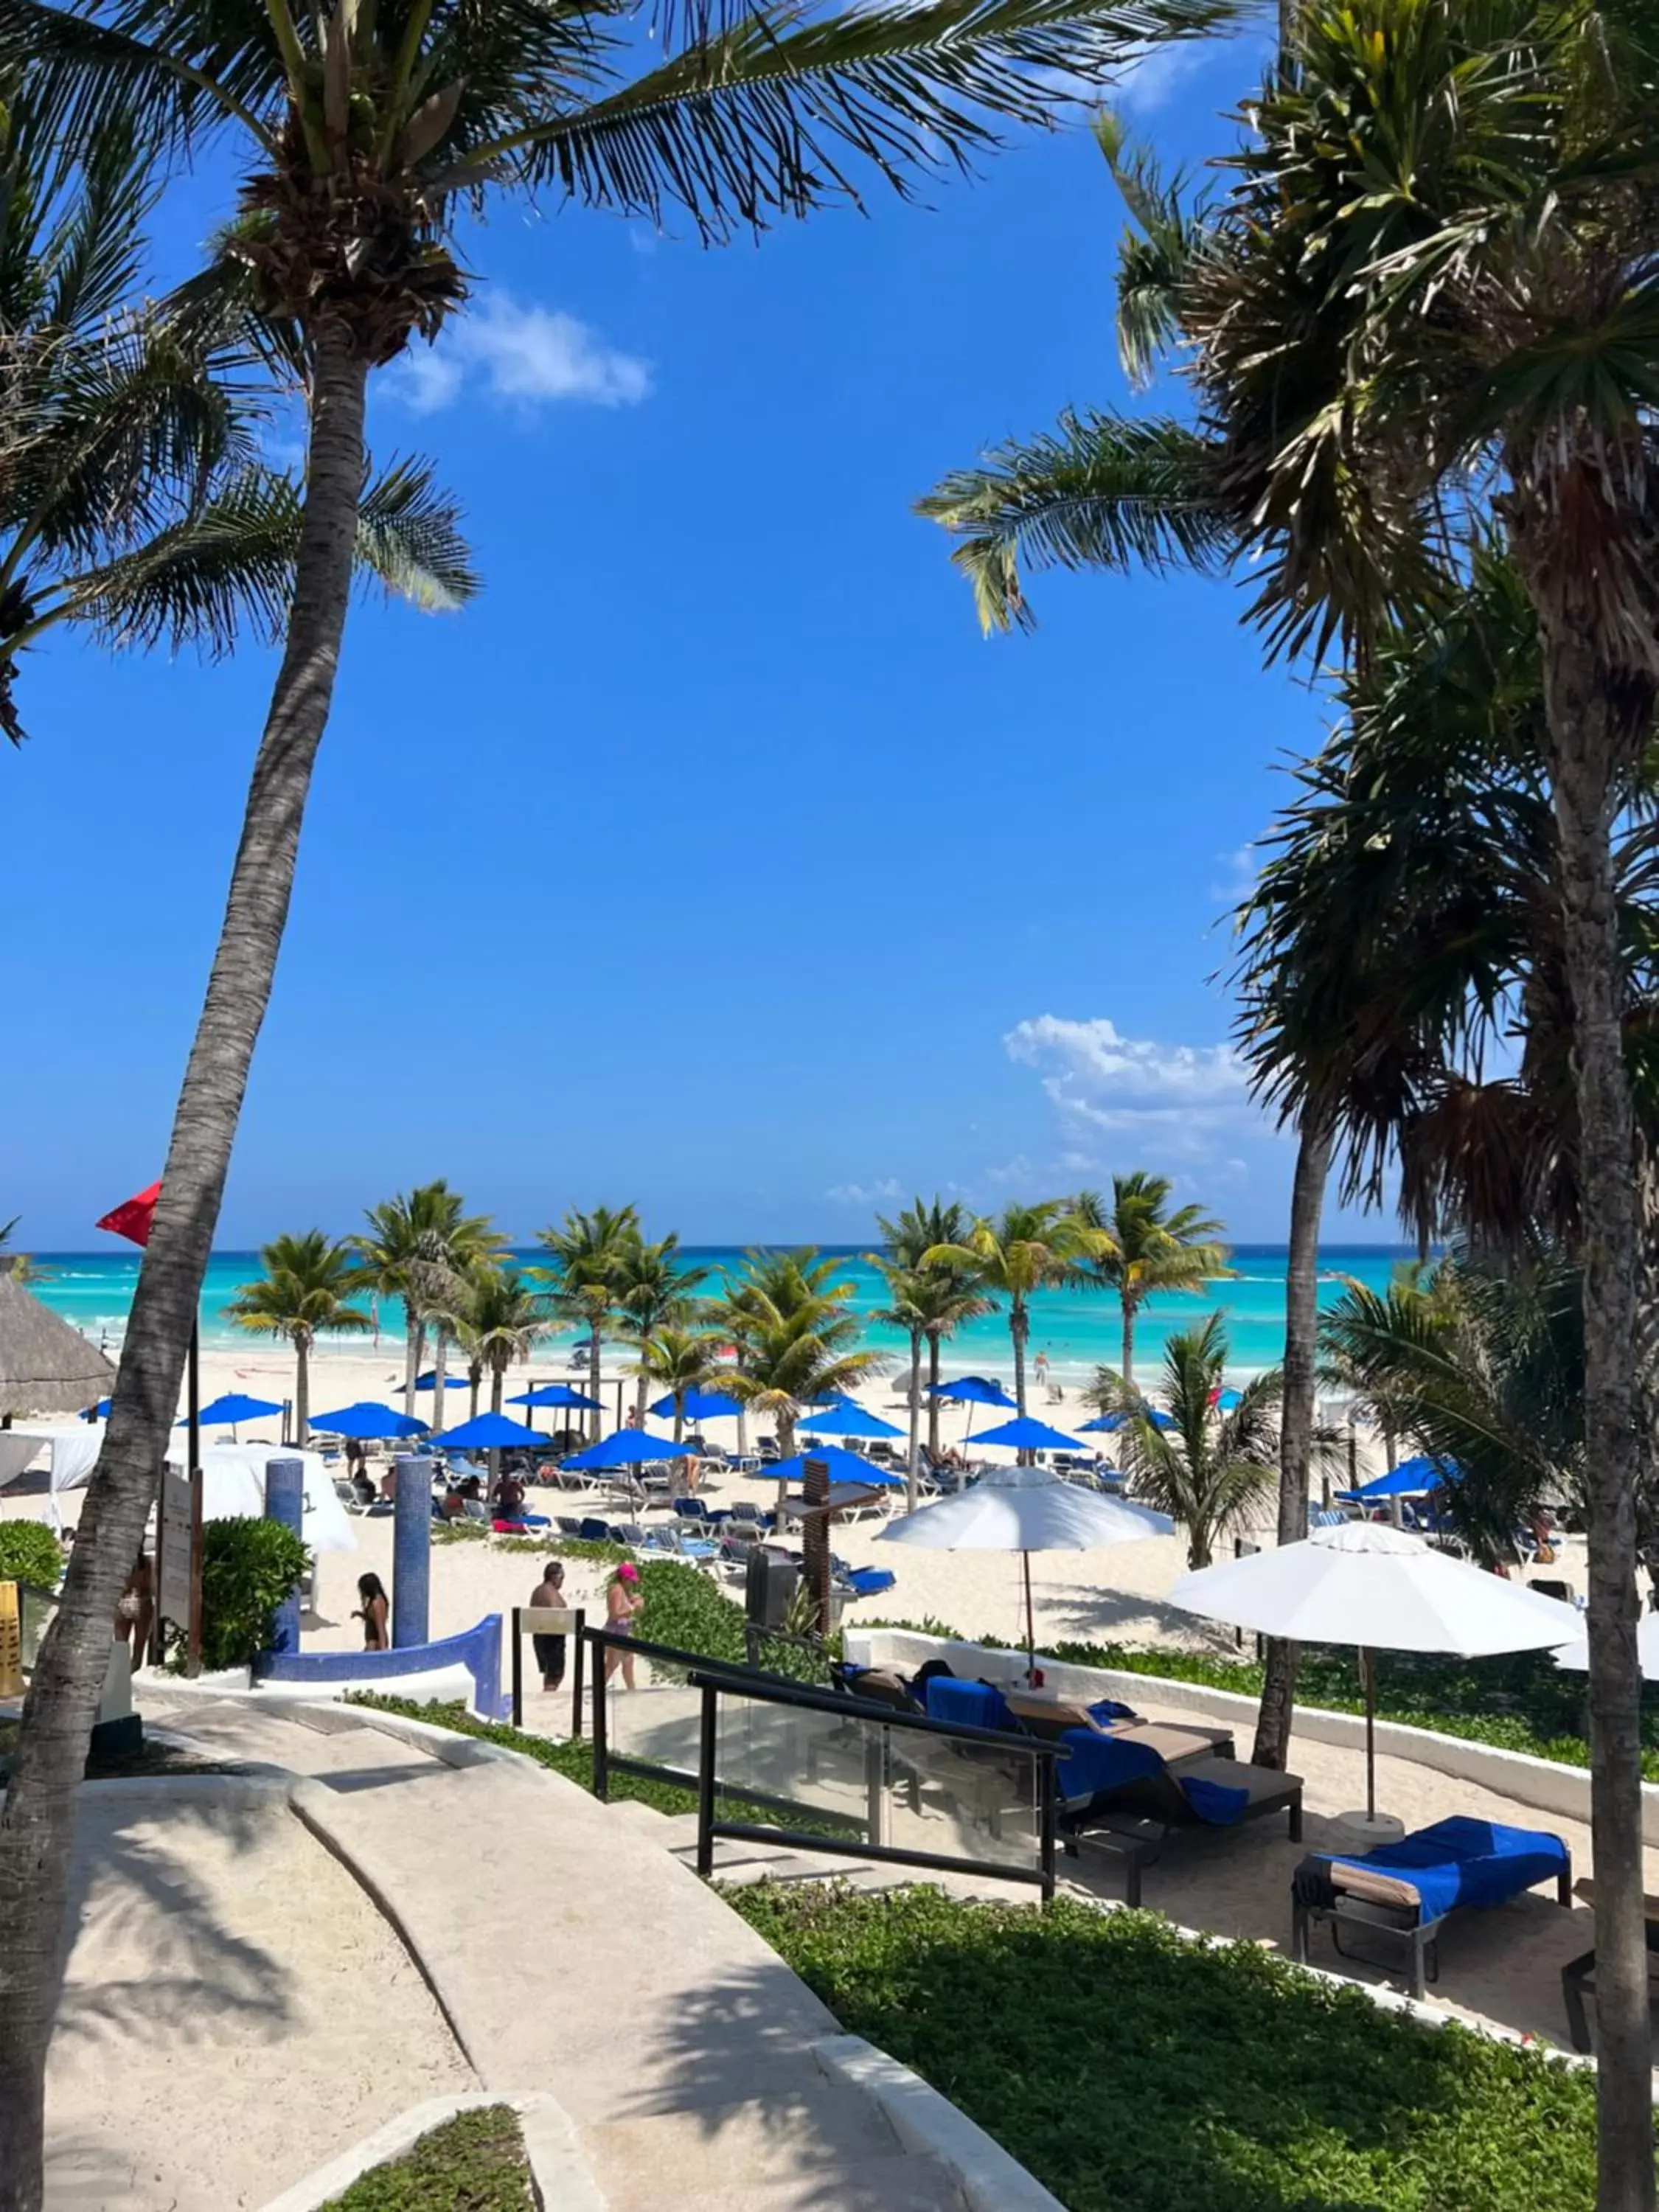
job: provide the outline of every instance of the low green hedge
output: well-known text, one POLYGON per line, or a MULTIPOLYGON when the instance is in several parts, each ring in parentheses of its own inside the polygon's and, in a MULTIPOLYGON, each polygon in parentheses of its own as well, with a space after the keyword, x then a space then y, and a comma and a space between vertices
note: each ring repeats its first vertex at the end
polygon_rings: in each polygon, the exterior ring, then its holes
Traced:
MULTIPOLYGON (((1525 1652, 1480 1659, 1385 1651, 1376 1656, 1377 1717, 1431 1729, 1570 1765, 1589 1766, 1589 1746, 1583 1732, 1586 1677, 1556 1667, 1547 1651, 1525 1652)), ((1188 1650, 1063 1640, 1044 1644, 1043 1650, 1058 1662, 1196 1684, 1259 1698, 1264 1674, 1259 1662, 1188 1650)), ((1302 1653, 1296 1696, 1299 1704, 1358 1714, 1364 1710, 1353 1650, 1305 1645, 1302 1653)), ((1643 1686, 1643 1771, 1646 1779, 1659 1783, 1659 1686, 1643 1686)), ((930 1617, 922 1621, 860 1622, 975 1642, 997 1650, 1015 1648, 993 1635, 963 1638, 963 1632, 930 1617)))
POLYGON ((368 2171, 322 2209, 324 2212, 530 2212, 535 2202, 518 2118, 508 2106, 495 2106, 462 2112, 419 2139, 406 2154, 368 2171))
POLYGON ((801 1976, 842 2022, 920 2072, 1023 2162, 1073 2212, 1588 2212, 1595 2201, 1594 2076, 1452 2025, 1436 2030, 1378 2009, 1361 1990, 1319 1980, 1258 1946, 1191 1943, 1150 1912, 1101 1913, 1062 1897, 1049 1911, 967 1904, 925 1887, 862 1896, 837 1887, 760 1884, 726 1891, 727 1900, 801 1976))
POLYGON ((26 1582, 48 1592, 56 1591, 64 1567, 64 1555, 53 1532, 40 1522, 21 1521, 0 1522, 0 1581, 26 1582))

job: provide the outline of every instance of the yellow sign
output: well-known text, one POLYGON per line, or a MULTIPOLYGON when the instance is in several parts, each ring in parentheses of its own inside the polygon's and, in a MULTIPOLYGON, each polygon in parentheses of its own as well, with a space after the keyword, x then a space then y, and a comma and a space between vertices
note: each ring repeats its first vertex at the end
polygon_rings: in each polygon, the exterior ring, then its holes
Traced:
POLYGON ((21 1635, 18 1589, 15 1581, 0 1582, 0 1697, 21 1697, 24 1688, 21 1664, 21 1635))

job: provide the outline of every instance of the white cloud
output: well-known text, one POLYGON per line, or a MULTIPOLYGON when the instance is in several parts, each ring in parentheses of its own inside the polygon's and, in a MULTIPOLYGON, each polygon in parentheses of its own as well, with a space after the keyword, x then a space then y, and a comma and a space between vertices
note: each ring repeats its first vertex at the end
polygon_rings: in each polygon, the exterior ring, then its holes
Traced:
POLYGON ((1154 1143, 1161 1158, 1212 1159, 1228 1137, 1231 1151, 1242 1129, 1260 1126, 1260 1114, 1249 1099, 1245 1065, 1230 1044, 1191 1045, 1127 1037, 1107 1018, 1078 1020, 1046 1015, 1019 1023, 1004 1036, 1004 1047, 1013 1061, 1042 1071, 1043 1090, 1061 1116, 1063 1133, 1079 1153, 1108 1139, 1154 1143))
POLYGON ((433 412, 453 404, 466 387, 480 386, 496 399, 527 405, 570 399, 611 407, 639 404, 652 391, 652 369, 646 361, 609 346, 591 327, 568 313, 520 303, 497 290, 447 325, 433 348, 413 348, 398 360, 387 382, 401 403, 418 413, 433 412))
POLYGON ((1246 842, 1231 852, 1215 855, 1220 871, 1208 886, 1207 896, 1230 908, 1242 903, 1255 889, 1260 866, 1257 847, 1252 842, 1246 842))
POLYGON ((851 1182, 830 1188, 824 1194, 827 1200, 839 1205, 866 1207, 897 1200, 902 1195, 902 1186, 896 1177, 883 1177, 867 1185, 851 1182))
POLYGON ((1034 1066, 1057 1066, 1046 1085, 1100 1103, 1109 1101, 1140 1106, 1204 1103, 1242 1095, 1247 1084, 1244 1064, 1231 1045, 1193 1046, 1125 1037, 1107 1018, 1078 1020, 1045 1015, 1019 1023, 1004 1036, 1004 1046, 1013 1060, 1034 1066))

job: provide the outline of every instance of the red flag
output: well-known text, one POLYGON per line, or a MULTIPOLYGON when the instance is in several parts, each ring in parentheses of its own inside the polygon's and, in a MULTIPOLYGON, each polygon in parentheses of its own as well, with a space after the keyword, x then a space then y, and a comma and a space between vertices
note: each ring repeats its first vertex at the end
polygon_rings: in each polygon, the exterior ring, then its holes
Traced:
POLYGON ((124 1237, 140 1246, 147 1246, 152 1231, 155 1213, 161 1187, 159 1179, 145 1190, 127 1200, 97 1221, 95 1226, 124 1237))

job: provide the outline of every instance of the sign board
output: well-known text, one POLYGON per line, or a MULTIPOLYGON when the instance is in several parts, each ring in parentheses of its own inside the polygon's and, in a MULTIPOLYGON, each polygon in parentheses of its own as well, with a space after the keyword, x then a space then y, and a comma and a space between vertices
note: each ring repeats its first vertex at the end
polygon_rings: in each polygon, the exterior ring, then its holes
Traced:
POLYGON ((18 1587, 14 1581, 0 1582, 0 1696, 15 1697, 21 1695, 24 1687, 21 1664, 22 1650, 18 1587))
POLYGON ((189 1629, 192 1554, 192 1513, 191 1485, 188 1476, 169 1469, 163 1474, 159 1512, 159 1566, 157 1602, 160 1613, 181 1629, 189 1629))
MULTIPOLYGON (((202 1479, 199 1472, 188 1475, 164 1469, 157 1510, 158 1559, 156 1565, 155 1643, 159 1644, 160 1626, 164 1619, 185 1633, 187 1640, 187 1673, 192 1676, 199 1671, 201 1644, 201 1565, 202 1479)), ((152 1661, 159 1655, 153 1643, 152 1661)))

